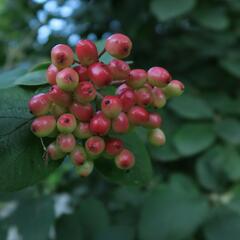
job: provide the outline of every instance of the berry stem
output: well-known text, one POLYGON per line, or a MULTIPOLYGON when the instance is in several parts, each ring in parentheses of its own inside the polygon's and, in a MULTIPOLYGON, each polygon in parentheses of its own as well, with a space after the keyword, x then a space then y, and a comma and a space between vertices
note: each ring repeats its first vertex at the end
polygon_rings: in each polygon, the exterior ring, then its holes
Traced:
POLYGON ((106 51, 105 47, 99 54, 98 57, 99 58, 103 57, 102 56, 106 51))
POLYGON ((130 60, 128 61, 126 61, 124 62, 130 65, 134 63, 134 61, 130 60))
POLYGON ((97 97, 99 97, 101 99, 105 98, 104 97, 100 92, 96 92, 97 97))
POLYGON ((47 149, 44 143, 42 138, 40 138, 41 144, 43 148, 43 149, 46 153, 47 149))
POLYGON ((74 63, 80 64, 80 62, 78 60, 74 59, 74 63))
POLYGON ((120 85, 126 82, 126 80, 116 80, 112 82, 111 85, 120 85))

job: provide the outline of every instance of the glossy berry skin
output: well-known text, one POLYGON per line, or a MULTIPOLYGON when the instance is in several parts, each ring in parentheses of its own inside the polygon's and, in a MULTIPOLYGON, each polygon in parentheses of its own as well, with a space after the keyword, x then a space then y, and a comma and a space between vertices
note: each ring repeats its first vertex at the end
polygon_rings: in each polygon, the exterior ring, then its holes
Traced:
POLYGON ((114 132, 119 133, 127 133, 129 129, 129 121, 127 116, 126 113, 122 112, 121 112, 118 116, 117 118, 113 119, 112 124, 112 128, 114 132))
POLYGON ((90 123, 90 129, 92 133, 98 135, 102 136, 106 135, 109 131, 111 126, 111 122, 102 112, 98 112, 91 120, 90 123))
POLYGON ((152 103, 154 107, 161 108, 165 106, 166 102, 166 98, 164 93, 160 88, 154 87, 152 90, 152 103))
POLYGON ((117 88, 115 93, 116 95, 120 95, 127 90, 133 90, 125 83, 122 84, 117 88))
POLYGON ((147 89, 149 88, 144 87, 143 88, 137 89, 135 92, 136 97, 136 101, 139 106, 141 106, 145 107, 151 104, 152 102, 152 95, 151 90, 147 89))
POLYGON ((105 150, 109 157, 110 156, 115 156, 119 154, 123 150, 124 146, 123 141, 119 139, 114 138, 107 140, 106 145, 106 146, 105 150))
POLYGON ((109 118, 115 118, 119 115, 122 110, 122 105, 121 101, 118 96, 107 96, 102 99, 101 106, 102 112, 109 118))
POLYGON ((163 131, 161 129, 157 128, 155 129, 154 129, 149 132, 149 136, 148 137, 149 141, 152 145, 159 146, 164 145, 166 141, 165 135, 163 131))
POLYGON ((150 128, 158 128, 160 127, 162 123, 162 119, 159 114, 155 113, 149 113, 149 118, 148 122, 143 126, 150 128))
POLYGON ((28 104, 29 110, 33 115, 38 116, 44 115, 48 113, 50 109, 51 103, 50 99, 48 94, 42 93, 36 95, 31 98, 28 104))
POLYGON ((70 154, 70 159, 73 163, 75 165, 80 166, 78 165, 83 165, 83 164, 87 159, 87 155, 84 148, 82 146, 78 145, 77 144, 70 154))
POLYGON ((132 43, 130 39, 125 35, 120 33, 116 33, 107 38, 105 46, 106 51, 112 56, 121 59, 126 57, 130 54, 132 47, 132 43))
POLYGON ((77 73, 79 77, 79 82, 86 81, 90 80, 89 79, 88 75, 88 71, 87 67, 81 66, 83 65, 80 65, 76 66, 73 68, 77 73))
POLYGON ((57 74, 56 79, 57 85, 63 90, 68 92, 72 92, 78 85, 79 81, 79 78, 77 72, 71 68, 66 68, 62 70, 57 74))
POLYGON ((59 71, 57 67, 54 65, 52 64, 48 67, 46 75, 48 83, 51 85, 56 85, 56 78, 57 74, 59 71))
POLYGON ((49 95, 50 100, 56 104, 64 107, 68 107, 71 103, 72 102, 72 98, 70 94, 66 92, 65 92, 56 85, 53 85, 50 90, 48 95, 49 95))
POLYGON ((128 79, 128 74, 129 76, 130 69, 129 65, 125 62, 121 60, 117 59, 112 59, 108 65, 108 66, 113 78, 113 80, 124 80, 128 79))
POLYGON ((105 147, 105 143, 103 139, 103 138, 97 136, 93 136, 91 137, 86 141, 85 146, 86 152, 87 152, 89 156, 93 157, 97 157, 98 156, 104 151, 105 147))
POLYGON ((106 86, 110 84, 112 80, 112 76, 110 71, 108 67, 108 66, 103 63, 99 62, 98 62, 89 66, 88 71, 88 75, 90 79, 94 84, 97 87, 102 87, 106 86))
POLYGON ((78 57, 80 63, 84 66, 88 66, 98 61, 98 52, 95 44, 90 40, 81 40, 77 43, 76 48, 76 53, 78 57))
POLYGON ((50 109, 50 114, 57 118, 61 116, 63 114, 67 112, 67 108, 63 106, 58 105, 54 103, 52 103, 50 109))
POLYGON ((147 80, 147 74, 145 70, 143 69, 134 69, 130 71, 128 81, 127 79, 127 84, 131 87, 135 89, 142 87, 146 82, 147 80))
POLYGON ((153 67, 149 69, 147 75, 148 79, 148 83, 152 85, 153 86, 159 87, 161 88, 166 86, 171 80, 171 76, 167 70, 161 67, 153 67))
POLYGON ((149 119, 149 114, 145 108, 139 106, 135 106, 131 108, 128 113, 128 118, 130 122, 131 123, 135 125, 143 125, 147 123, 149 119))
POLYGON ((72 114, 67 113, 62 115, 58 118, 57 123, 57 127, 59 131, 59 132, 64 133, 69 133, 73 132, 77 125, 76 119, 74 115, 72 114))
POLYGON ((55 130, 56 126, 56 121, 54 117, 50 115, 45 115, 47 116, 41 116, 37 118, 34 119, 32 123, 31 128, 32 132, 38 137, 46 137, 50 135, 55 130))
POLYGON ((126 149, 123 149, 120 153, 120 154, 115 157, 115 163, 118 168, 123 170, 127 170, 132 168, 135 164, 135 158, 133 154, 133 153, 126 149))
POLYGON ((93 108, 91 104, 87 104, 85 105, 75 102, 69 107, 70 111, 79 121, 84 122, 89 122, 92 117, 94 112, 93 108))
POLYGON ((89 123, 86 123, 80 122, 75 129, 73 133, 76 138, 81 139, 86 139, 92 136, 92 131, 91 133, 89 123))
POLYGON ((86 104, 94 100, 96 96, 96 90, 92 83, 91 82, 83 81, 84 82, 80 82, 74 93, 74 99, 78 102, 84 104, 86 104))
POLYGON ((73 151, 74 147, 76 146, 76 142, 75 138, 72 133, 66 134, 62 133, 57 136, 57 143, 62 151, 65 153, 71 153, 69 152, 73 151))
POLYGON ((64 44, 59 44, 55 46, 54 46, 51 51, 51 58, 52 64, 53 64, 60 70, 64 68, 68 67, 72 65, 74 61, 74 54, 71 48, 68 46, 64 44))
POLYGON ((47 148, 47 156, 52 160, 59 160, 64 158, 65 157, 65 153, 61 151, 60 146, 59 148, 58 144, 55 143, 57 142, 54 142, 50 144, 47 148))
POLYGON ((184 91, 184 86, 182 82, 178 80, 172 80, 163 90, 165 94, 168 98, 171 97, 176 97, 182 95, 182 94, 184 91))
POLYGON ((77 171, 78 173, 81 177, 85 177, 89 176, 92 172, 94 168, 94 164, 93 161, 85 161, 82 165, 77 167, 77 171))
POLYGON ((119 97, 120 100, 122 104, 122 111, 127 112, 135 105, 137 99, 134 91, 130 89, 128 89, 124 91, 119 97))

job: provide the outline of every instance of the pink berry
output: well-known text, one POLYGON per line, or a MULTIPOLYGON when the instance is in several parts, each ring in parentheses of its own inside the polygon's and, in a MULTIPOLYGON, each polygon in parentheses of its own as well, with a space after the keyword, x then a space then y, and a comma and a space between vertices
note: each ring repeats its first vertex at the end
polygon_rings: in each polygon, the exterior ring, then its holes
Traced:
POLYGON ((141 106, 145 107, 151 104, 152 102, 152 97, 151 90, 147 89, 149 88, 144 87, 136 90, 135 89, 136 101, 139 106, 141 106))
POLYGON ((129 121, 127 115, 123 112, 119 114, 117 118, 113 119, 112 124, 112 128, 114 132, 119 133, 127 133, 129 129, 129 121))
POLYGON ((84 163, 82 165, 77 167, 77 171, 80 176, 83 177, 88 177, 92 172, 94 168, 94 164, 93 161, 84 161, 84 163))
POLYGON ((93 136, 91 137, 87 140, 85 144, 85 148, 87 152, 90 155, 88 156, 94 157, 98 156, 104 151, 105 147, 105 143, 103 139, 103 138, 97 136, 93 136))
POLYGON ((70 111, 79 121, 84 122, 88 122, 92 118, 94 111, 92 105, 90 103, 85 105, 75 102, 69 107, 70 111))
POLYGON ((54 142, 50 144, 47 148, 47 153, 48 157, 52 160, 59 160, 64 158, 65 157, 65 153, 63 152, 62 151, 56 142, 54 142))
POLYGON ((115 156, 119 154, 121 154, 119 153, 123 150, 124 144, 123 146, 123 141, 119 139, 113 138, 108 140, 107 139, 106 145, 106 149, 105 149, 107 154, 110 156, 115 156))
POLYGON ((115 118, 119 115, 122 110, 122 104, 118 96, 105 96, 102 101, 101 106, 102 112, 109 118, 115 118))
POLYGON ((47 71, 47 75, 46 73, 47 80, 50 85, 56 85, 56 77, 58 72, 58 68, 54 65, 52 64, 48 67, 47 71))
POLYGON ((77 125, 76 119, 74 115, 72 114, 67 113, 62 115, 58 118, 57 123, 57 127, 59 131, 59 132, 64 133, 69 133, 73 132, 77 125))
POLYGON ((81 40, 77 43, 76 48, 76 53, 78 57, 80 63, 84 66, 89 66, 89 65, 94 63, 98 61, 98 52, 96 46, 92 41, 88 40, 81 40))
POLYGON ((48 94, 42 93, 36 95, 31 98, 28 104, 29 108, 30 111, 33 115, 38 116, 44 115, 48 113, 50 109, 51 103, 50 99, 48 94))
POLYGON ((167 70, 161 67, 153 67, 149 69, 147 74, 148 80, 148 82, 153 86, 159 87, 161 88, 166 86, 171 80, 171 76, 167 70))
POLYGON ((160 127, 162 123, 162 119, 159 114, 155 113, 150 113, 149 116, 149 120, 145 125, 145 127, 154 128, 158 128, 160 127))
POLYGON ((75 147, 76 143, 75 137, 71 133, 65 134, 62 133, 57 136, 57 143, 62 151, 66 153, 71 153, 69 152, 73 151, 74 147, 75 147))
POLYGON ((169 97, 173 97, 182 95, 182 94, 184 91, 184 87, 183 83, 177 80, 172 80, 163 90, 166 96, 169 97))
POLYGON ((84 148, 82 146, 78 145, 77 144, 70 154, 70 159, 73 163, 75 165, 80 166, 78 165, 83 165, 83 164, 87 159, 87 155, 84 148))
POLYGON ((108 66, 113 78, 113 80, 124 80, 128 79, 128 74, 129 76, 130 69, 129 65, 125 62, 121 60, 116 59, 112 59, 108 65, 108 66))
POLYGON ((88 75, 88 71, 87 67, 81 66, 83 65, 79 65, 73 68, 78 74, 79 78, 79 82, 86 81, 90 80, 89 79, 88 75))
POLYGON ((111 125, 111 121, 100 111, 95 114, 95 116, 91 119, 90 124, 90 129, 92 133, 98 135, 102 136, 107 134, 109 132, 111 125))
POLYGON ((122 110, 125 112, 127 112, 135 105, 136 101, 136 96, 133 90, 129 89, 126 90, 122 93, 121 94, 119 97, 122 104, 122 110))
POLYGON ((121 59, 126 57, 129 56, 130 53, 132 48, 132 43, 130 39, 125 35, 120 33, 116 33, 118 34, 114 34, 107 38, 105 46, 106 51, 111 55, 117 58, 121 59))
POLYGON ((149 142, 154 145, 156 146, 160 146, 165 144, 166 140, 164 132, 161 129, 157 128, 152 130, 149 132, 149 142))
POLYGON ((126 149, 123 149, 120 153, 120 154, 115 157, 115 163, 118 168, 121 169, 125 170, 130 169, 135 165, 135 158, 133 154, 133 153, 126 149))
POLYGON ((92 131, 91 133, 89 123, 84 123, 80 122, 75 129, 73 133, 76 138, 81 139, 86 139, 92 136, 92 131))
POLYGON ((115 93, 116 95, 120 95, 127 90, 133 90, 126 84, 124 83, 120 85, 117 89, 115 93))
POLYGON ((137 125, 142 125, 146 124, 147 121, 148 123, 149 118, 149 114, 145 108, 139 106, 135 106, 131 108, 128 113, 128 118, 130 122, 131 123, 137 125))
POLYGON ((81 82, 80 82, 74 93, 74 97, 77 102, 84 104, 88 103, 94 100, 96 96, 96 90, 92 83, 85 81, 81 82))
POLYGON ((166 102, 166 98, 164 93, 160 88, 154 87, 152 90, 152 103, 154 107, 161 108, 164 106, 165 106, 166 102))
POLYGON ((72 98, 70 94, 66 92, 65 92, 56 85, 53 85, 50 90, 49 93, 49 97, 51 100, 53 102, 58 105, 65 107, 69 106, 71 104, 72 98))
POLYGON ((142 87, 144 85, 147 80, 147 74, 145 70, 143 69, 134 69, 130 71, 128 81, 127 79, 127 84, 131 87, 135 89, 138 88, 142 87))

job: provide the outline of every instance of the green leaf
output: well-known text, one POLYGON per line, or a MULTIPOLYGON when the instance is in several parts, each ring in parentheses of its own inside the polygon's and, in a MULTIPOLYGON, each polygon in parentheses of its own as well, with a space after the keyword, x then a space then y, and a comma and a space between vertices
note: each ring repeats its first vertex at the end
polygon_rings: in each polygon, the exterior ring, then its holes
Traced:
MULTIPOLYGON (((105 52, 100 59, 101 61, 107 64, 114 58, 109 54, 107 53, 109 52, 105 52)), ((95 43, 97 47, 99 54, 105 47, 105 39, 101 40, 100 40, 96 42, 95 43)))
POLYGON ((195 6, 196 2, 195 0, 152 0, 150 6, 150 8, 153 14, 157 17, 159 21, 166 21, 177 17, 187 13, 195 6))
POLYGON ((224 119, 221 121, 217 122, 215 127, 216 129, 217 135, 227 142, 234 144, 240 144, 240 123, 238 120, 229 118, 228 119, 224 119))
POLYGON ((195 123, 193 124, 186 124, 179 128, 174 137, 173 142, 179 153, 184 156, 190 156, 198 153, 204 150, 213 144, 216 138, 215 133, 211 124, 199 123, 195 123))
POLYGON ((32 67, 33 68, 29 71, 31 72, 44 70, 48 70, 47 69, 51 63, 49 60, 48 62, 46 62, 40 63, 32 67))
POLYGON ((177 177, 176 180, 173 179, 171 184, 165 185, 152 192, 146 200, 142 208, 139 226, 139 234, 140 240, 148 239, 149 240, 181 240, 190 237, 197 229, 206 217, 208 206, 206 199, 198 193, 196 188, 191 182, 184 180, 179 183, 177 177))
POLYGON ((114 163, 114 159, 105 159, 101 158, 96 161, 96 166, 99 171, 106 177, 110 180, 117 183, 129 185, 143 185, 150 181, 152 177, 152 168, 150 159, 148 153, 144 144, 134 132, 132 132, 122 135, 113 135, 113 136, 123 140, 125 147, 134 153, 136 162, 134 167, 129 171, 124 171, 117 168, 114 163))
POLYGON ((30 130, 30 126, 32 117, 29 112, 27 104, 29 99, 33 94, 33 92, 25 90, 19 87, 16 87, 0 91, 0 102, 5 104, 0 104, 0 153, 1 157, 0 166, 0 191, 13 191, 35 184, 50 174, 54 169, 58 167, 61 161, 56 163, 57 162, 50 161, 47 165, 43 158, 43 149, 40 142, 40 139, 34 136, 30 130))
POLYGON ((14 83, 16 84, 14 85, 30 85, 28 86, 42 85, 47 84, 46 77, 46 71, 44 70, 38 70, 40 71, 29 72, 22 76, 16 79, 14 83))
POLYGON ((184 118, 191 119, 209 119, 213 118, 213 112, 212 110, 206 102, 202 99, 198 97, 194 96, 186 95, 180 96, 182 97, 172 99, 169 104, 169 107, 180 116, 184 118))

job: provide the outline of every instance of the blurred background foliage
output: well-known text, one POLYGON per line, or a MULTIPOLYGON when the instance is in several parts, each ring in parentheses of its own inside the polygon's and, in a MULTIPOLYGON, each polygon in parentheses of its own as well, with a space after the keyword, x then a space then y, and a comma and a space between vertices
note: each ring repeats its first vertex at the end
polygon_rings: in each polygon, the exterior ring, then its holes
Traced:
MULTIPOLYGON (((68 162, 64 162, 55 172, 37 186, 18 192, 0 195, 0 239, 45 240, 49 239, 66 240, 78 239, 103 240, 239 240, 240 232, 240 103, 240 0, 234 0, 108 0, 31 0, 0 0, 0 85, 4 85, 4 81, 18 78, 36 63, 48 61, 50 49, 57 43, 68 43, 73 47, 79 39, 86 38, 96 41, 104 39, 112 33, 122 32, 130 36, 134 43, 134 49, 130 58, 134 63, 132 67, 142 67, 146 69, 153 65, 159 65, 167 68, 173 75, 175 79, 180 79, 185 83, 186 91, 182 97, 170 101, 166 109, 160 112, 164 119, 163 127, 167 137, 167 144, 159 149, 146 144, 153 163, 154 175, 150 182, 142 187, 117 185, 109 182, 96 172, 89 179, 80 179, 72 169, 68 162)), ((145 133, 140 128, 138 137, 143 137, 145 133)))

